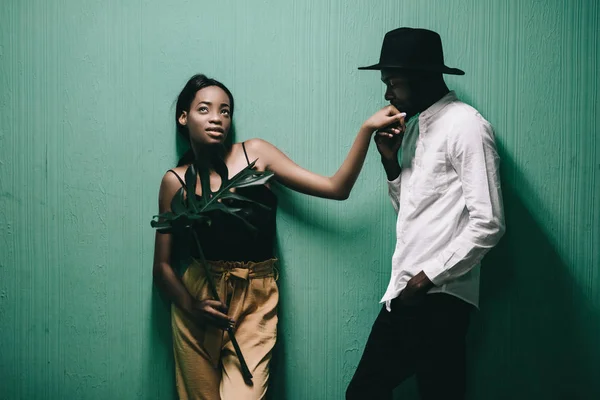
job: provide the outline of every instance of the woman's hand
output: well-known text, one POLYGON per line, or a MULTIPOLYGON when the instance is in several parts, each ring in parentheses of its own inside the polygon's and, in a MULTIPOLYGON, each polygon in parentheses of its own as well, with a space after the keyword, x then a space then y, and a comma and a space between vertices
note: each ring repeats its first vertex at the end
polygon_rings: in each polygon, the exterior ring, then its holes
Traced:
POLYGON ((404 119, 407 113, 402 113, 392 105, 390 105, 383 108, 374 114, 363 123, 363 127, 371 131, 385 130, 392 134, 398 134, 405 131, 404 119))

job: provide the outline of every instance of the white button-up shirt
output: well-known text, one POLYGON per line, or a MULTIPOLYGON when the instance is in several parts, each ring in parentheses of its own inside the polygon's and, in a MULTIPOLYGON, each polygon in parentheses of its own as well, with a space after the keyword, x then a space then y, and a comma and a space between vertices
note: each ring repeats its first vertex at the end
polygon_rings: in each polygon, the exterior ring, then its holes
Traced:
POLYGON ((440 292, 456 296, 478 307, 479 293, 479 263, 488 250, 497 244, 505 229, 499 174, 499 161, 492 127, 474 108, 458 100, 454 92, 450 92, 408 123, 401 151, 402 173, 393 181, 389 181, 389 194, 393 205, 398 214, 396 230, 397 240, 392 260, 392 272, 388 287, 381 301, 386 303, 387 311, 391 310, 391 300, 397 297, 412 277, 423 271, 435 286, 429 293, 440 292))

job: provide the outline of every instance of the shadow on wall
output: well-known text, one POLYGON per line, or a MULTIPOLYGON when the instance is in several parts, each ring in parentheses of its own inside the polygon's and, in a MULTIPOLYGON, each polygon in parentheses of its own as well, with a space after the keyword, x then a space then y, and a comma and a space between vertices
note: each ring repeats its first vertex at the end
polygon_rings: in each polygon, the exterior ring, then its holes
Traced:
POLYGON ((149 342, 150 347, 147 353, 149 357, 147 370, 151 372, 147 378, 146 382, 153 383, 163 391, 163 393, 154 393, 155 399, 177 399, 175 383, 174 360, 170 312, 171 308, 170 301, 162 297, 157 287, 150 282, 152 286, 150 335, 149 342))
POLYGON ((269 386, 266 399, 271 400, 286 399, 286 393, 287 369, 283 367, 286 359, 286 346, 285 348, 286 339, 284 335, 287 330, 283 328, 286 326, 285 299, 287 297, 281 295, 285 290, 286 274, 285 263, 278 242, 275 247, 275 253, 279 259, 278 267, 279 271, 279 278, 277 283, 279 288, 280 293, 278 308, 278 315, 277 338, 276 344, 273 351, 270 369, 270 377, 269 386))
POLYGON ((471 399, 600 399, 600 347, 597 342, 600 337, 600 318, 569 272, 569 266, 565 264, 521 199, 535 194, 528 192, 523 176, 515 167, 511 157, 500 147, 503 166, 503 191, 507 230, 502 242, 484 258, 481 276, 481 311, 474 316, 471 332, 469 390, 471 399))

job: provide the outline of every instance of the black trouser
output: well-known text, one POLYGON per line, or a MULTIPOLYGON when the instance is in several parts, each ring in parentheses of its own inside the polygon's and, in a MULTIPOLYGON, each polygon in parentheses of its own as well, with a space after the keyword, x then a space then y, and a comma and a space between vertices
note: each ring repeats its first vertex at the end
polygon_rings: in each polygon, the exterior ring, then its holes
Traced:
POLYGON ((409 377, 415 374, 421 399, 427 400, 434 399, 454 400, 463 399, 465 395, 465 340, 472 306, 451 294, 427 294, 422 302, 414 306, 402 305, 398 299, 392 300, 390 313, 383 307, 373 326, 360 362, 346 392, 346 399, 351 400, 358 399, 365 400, 392 399, 392 390, 409 377))

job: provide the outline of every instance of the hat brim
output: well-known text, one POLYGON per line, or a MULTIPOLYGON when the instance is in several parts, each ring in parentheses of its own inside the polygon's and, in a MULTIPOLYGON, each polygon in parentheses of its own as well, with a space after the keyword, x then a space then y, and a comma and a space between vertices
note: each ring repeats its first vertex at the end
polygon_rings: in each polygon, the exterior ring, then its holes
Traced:
POLYGON ((439 72, 444 74, 457 75, 465 75, 465 72, 461 70, 456 68, 452 68, 445 66, 409 65, 394 65, 382 64, 378 63, 370 66, 362 67, 357 68, 360 70, 380 70, 385 68, 396 69, 411 71, 439 72))

